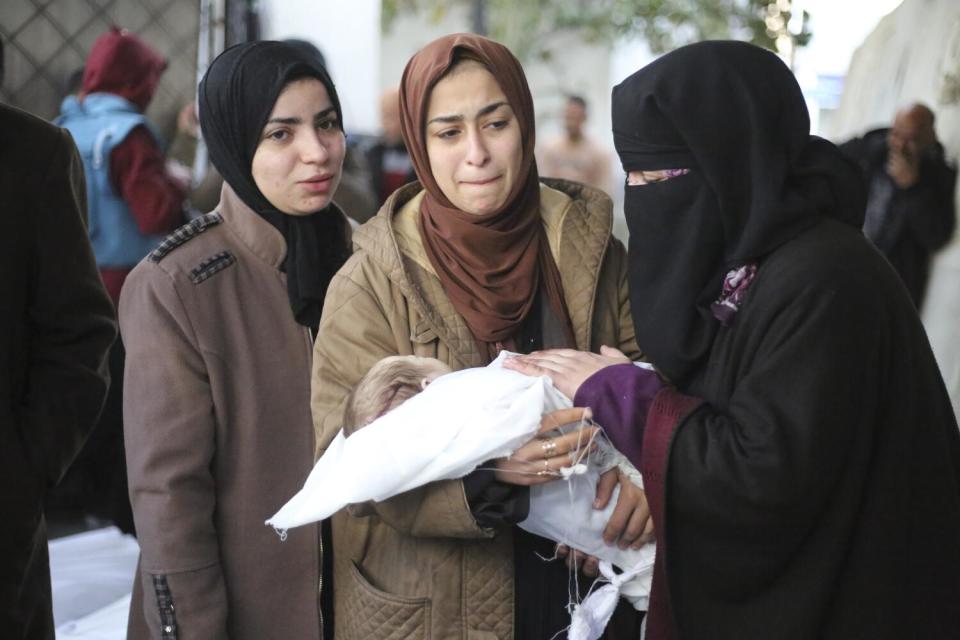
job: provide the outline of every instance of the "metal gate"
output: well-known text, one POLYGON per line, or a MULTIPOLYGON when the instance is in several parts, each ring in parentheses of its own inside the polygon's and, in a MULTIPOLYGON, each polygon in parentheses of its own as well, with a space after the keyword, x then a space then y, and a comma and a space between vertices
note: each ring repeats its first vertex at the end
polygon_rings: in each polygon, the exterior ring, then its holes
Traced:
POLYGON ((0 34, 5 48, 5 76, 0 93, 0 100, 47 119, 57 116, 70 76, 82 67, 87 54, 96 38, 115 25, 135 33, 168 60, 168 66, 147 114, 168 139, 175 129, 176 115, 182 105, 193 99, 196 82, 200 0, 1 0, 0 5, 0 34))

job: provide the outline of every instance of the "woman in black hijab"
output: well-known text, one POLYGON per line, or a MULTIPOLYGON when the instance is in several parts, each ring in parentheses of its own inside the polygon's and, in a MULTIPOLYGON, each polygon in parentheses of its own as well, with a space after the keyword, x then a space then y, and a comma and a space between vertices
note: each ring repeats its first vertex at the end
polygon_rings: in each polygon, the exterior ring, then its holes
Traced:
POLYGON ((846 163, 832 144, 810 135, 805 102, 792 74, 774 54, 741 42, 707 42, 680 48, 638 71, 613 90, 614 139, 628 178, 624 208, 630 232, 630 299, 639 344, 668 383, 627 363, 612 348, 599 355, 567 351, 543 352, 514 360, 514 367, 533 374, 546 373, 581 406, 590 406, 613 440, 643 471, 659 547, 646 638, 856 638, 953 637, 960 628, 960 439, 952 409, 919 319, 900 280, 862 236, 863 192, 854 167, 846 163))
POLYGON ((340 177, 345 146, 340 105, 332 81, 313 57, 286 43, 257 41, 228 49, 211 64, 199 88, 199 118, 213 163, 226 181, 216 210, 177 230, 131 273, 121 298, 120 319, 126 343, 125 431, 132 504, 141 547, 141 560, 131 605, 128 637, 290 638, 318 640, 333 633, 329 619, 325 627, 317 594, 327 601, 331 585, 320 578, 324 547, 318 525, 292 531, 283 544, 264 521, 300 487, 312 466, 315 444, 310 409, 310 379, 313 339, 330 279, 349 254, 349 224, 332 202, 340 177))

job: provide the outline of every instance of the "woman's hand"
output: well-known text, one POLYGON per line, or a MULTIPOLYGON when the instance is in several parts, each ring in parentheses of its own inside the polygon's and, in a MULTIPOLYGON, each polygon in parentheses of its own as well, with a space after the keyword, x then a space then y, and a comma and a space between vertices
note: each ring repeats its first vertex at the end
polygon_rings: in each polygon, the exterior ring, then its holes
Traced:
POLYGON ((564 434, 551 437, 546 435, 564 425, 589 419, 591 415, 589 408, 575 408, 553 411, 543 417, 537 436, 524 445, 509 457, 497 460, 495 464, 495 476, 497 480, 510 484, 528 486, 554 481, 560 477, 559 469, 570 466, 578 462, 590 452, 594 446, 592 442, 600 428, 593 426, 586 427, 564 434))
POLYGON ((620 473, 615 467, 602 475, 598 483, 594 507, 599 510, 607 507, 614 489, 619 483, 620 491, 616 504, 603 534, 604 542, 610 545, 617 544, 620 549, 632 548, 637 549, 653 539, 653 523, 644 491, 636 485, 624 474, 620 473))
POLYGON ((599 370, 612 365, 629 363, 630 359, 618 350, 602 345, 600 354, 578 351, 570 349, 557 349, 534 352, 530 354, 508 357, 503 364, 504 368, 514 370, 527 375, 536 376, 544 375, 549 377, 558 390, 568 397, 572 399, 583 382, 599 370))
MULTIPOLYGON (((602 475, 598 483, 594 509, 606 509, 615 487, 619 484, 621 489, 614 511, 603 533, 604 541, 608 544, 617 544, 622 550, 628 547, 636 549, 653 540, 653 524, 644 492, 615 468, 602 475)), ((558 557, 565 558, 569 568, 579 570, 589 577, 597 577, 599 569, 599 558, 559 544, 556 551, 558 557)))

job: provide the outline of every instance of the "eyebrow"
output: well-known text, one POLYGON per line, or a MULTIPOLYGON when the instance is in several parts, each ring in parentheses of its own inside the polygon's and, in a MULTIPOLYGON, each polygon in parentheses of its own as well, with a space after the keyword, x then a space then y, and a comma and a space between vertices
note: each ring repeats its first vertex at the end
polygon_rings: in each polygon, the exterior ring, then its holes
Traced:
MULTIPOLYGON (((282 117, 278 118, 270 118, 266 124, 274 124, 297 125, 302 124, 303 120, 298 117, 287 117, 285 118, 282 117)), ((320 112, 319 112, 314 116, 314 120, 322 119, 331 113, 335 113, 336 109, 332 106, 320 112)))
MULTIPOLYGON (((438 116, 428 121, 427 125, 437 122, 438 123, 447 123, 462 122, 465 118, 463 115, 459 114, 457 115, 446 115, 438 116)), ((505 101, 499 101, 485 106, 477 112, 477 117, 481 117, 489 114, 504 106, 509 106, 509 103, 505 101)))

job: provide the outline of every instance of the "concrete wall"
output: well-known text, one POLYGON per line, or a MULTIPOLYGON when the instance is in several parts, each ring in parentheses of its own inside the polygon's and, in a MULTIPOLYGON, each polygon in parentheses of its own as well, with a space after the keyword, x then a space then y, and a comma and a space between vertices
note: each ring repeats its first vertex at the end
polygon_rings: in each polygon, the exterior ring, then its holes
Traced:
MULTIPOLYGON (((843 139, 873 127, 889 123, 898 107, 917 100, 928 103, 936 112, 938 136, 945 146, 949 157, 955 162, 960 154, 960 3, 955 0, 905 0, 899 7, 881 21, 856 52, 851 63, 841 104, 829 134, 835 139, 843 139)), ((936 256, 922 317, 953 401, 955 412, 960 416, 960 237, 955 236, 951 244, 936 256)))

